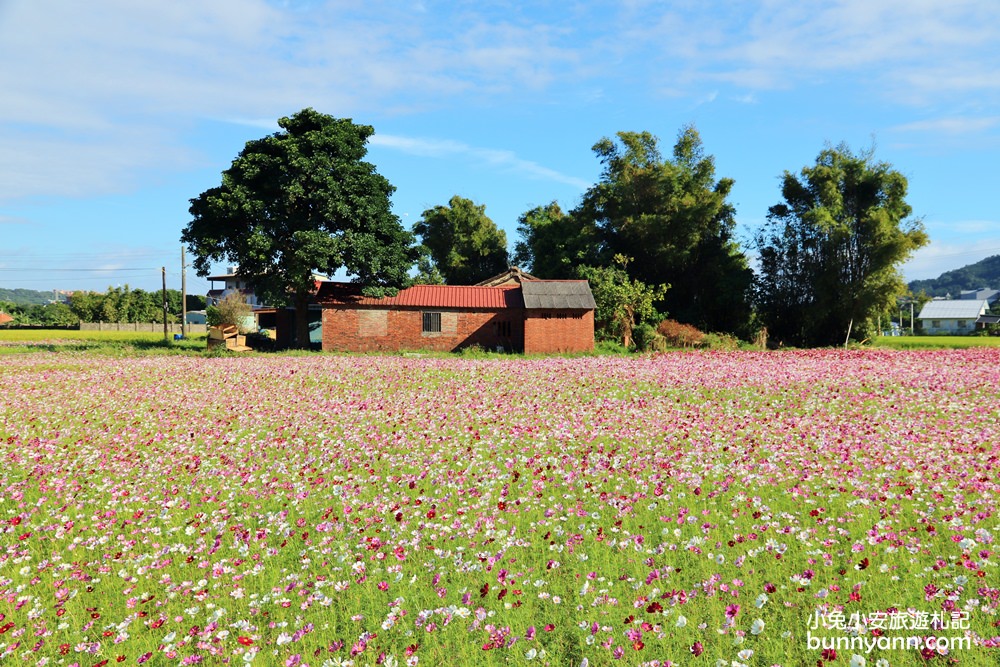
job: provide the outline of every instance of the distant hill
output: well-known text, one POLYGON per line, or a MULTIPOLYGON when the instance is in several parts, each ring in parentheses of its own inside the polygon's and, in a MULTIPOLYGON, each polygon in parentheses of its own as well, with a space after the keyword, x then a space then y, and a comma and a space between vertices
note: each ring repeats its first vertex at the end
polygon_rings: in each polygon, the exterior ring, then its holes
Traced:
POLYGON ((53 292, 49 291, 40 291, 20 288, 12 289, 0 288, 0 302, 12 303, 16 305, 44 305, 51 302, 54 298, 53 292))
POLYGON ((910 282, 908 286, 911 291, 916 294, 922 290, 928 295, 934 297, 942 297, 950 295, 956 299, 961 291, 983 288, 1000 289, 1000 255, 994 255, 974 264, 943 273, 936 279, 917 280, 910 282))

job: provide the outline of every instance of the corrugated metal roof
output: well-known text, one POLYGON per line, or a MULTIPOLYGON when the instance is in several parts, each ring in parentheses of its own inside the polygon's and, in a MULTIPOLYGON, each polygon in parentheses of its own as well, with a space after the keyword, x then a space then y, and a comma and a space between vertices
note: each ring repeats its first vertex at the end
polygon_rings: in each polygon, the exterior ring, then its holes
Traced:
POLYGON ((919 319, 975 319, 986 312, 988 308, 986 301, 959 300, 934 300, 925 304, 919 315, 919 319))
POLYGON ((399 291, 396 296, 379 298, 367 297, 361 294, 361 285, 348 283, 323 282, 317 295, 317 301, 326 305, 347 305, 399 307, 499 309, 524 307, 518 286, 492 287, 434 285, 417 285, 399 291))
POLYGON ((596 308, 596 304, 588 283, 584 280, 570 281, 554 281, 539 280, 522 282, 520 286, 523 294, 525 309, 566 309, 587 310, 596 308))

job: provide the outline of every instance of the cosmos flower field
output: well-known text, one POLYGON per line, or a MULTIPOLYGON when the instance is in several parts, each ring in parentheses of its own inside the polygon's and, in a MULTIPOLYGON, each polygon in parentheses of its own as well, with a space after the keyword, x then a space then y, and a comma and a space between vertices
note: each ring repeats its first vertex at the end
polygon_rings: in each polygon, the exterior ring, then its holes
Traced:
POLYGON ((1000 559, 994 537, 1000 532, 1000 349, 954 351, 812 351, 769 353, 680 353, 638 358, 483 359, 379 357, 108 358, 84 353, 29 352, 2 357, 0 377, 0 664, 53 665, 468 665, 992 665, 1000 664, 1000 559), (946 639, 945 643, 890 646, 890 638, 946 639), (824 645, 820 639, 860 640, 851 647, 824 645))

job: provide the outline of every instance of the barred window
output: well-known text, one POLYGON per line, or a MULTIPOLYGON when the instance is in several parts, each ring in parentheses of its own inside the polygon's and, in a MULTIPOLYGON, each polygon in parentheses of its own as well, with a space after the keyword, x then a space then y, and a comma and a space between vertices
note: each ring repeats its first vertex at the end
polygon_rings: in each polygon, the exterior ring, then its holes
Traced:
POLYGON ((441 312, 424 312, 422 315, 422 333, 441 333, 441 312))

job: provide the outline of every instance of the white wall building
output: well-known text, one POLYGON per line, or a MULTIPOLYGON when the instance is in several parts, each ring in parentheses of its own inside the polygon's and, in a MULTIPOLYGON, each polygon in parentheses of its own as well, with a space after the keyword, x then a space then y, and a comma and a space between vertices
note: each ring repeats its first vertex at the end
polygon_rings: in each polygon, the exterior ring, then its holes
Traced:
POLYGON ((935 335, 962 335, 972 333, 976 328, 976 321, 988 311, 988 304, 986 300, 979 301, 962 299, 964 300, 933 300, 924 305, 918 317, 924 333, 935 335))

